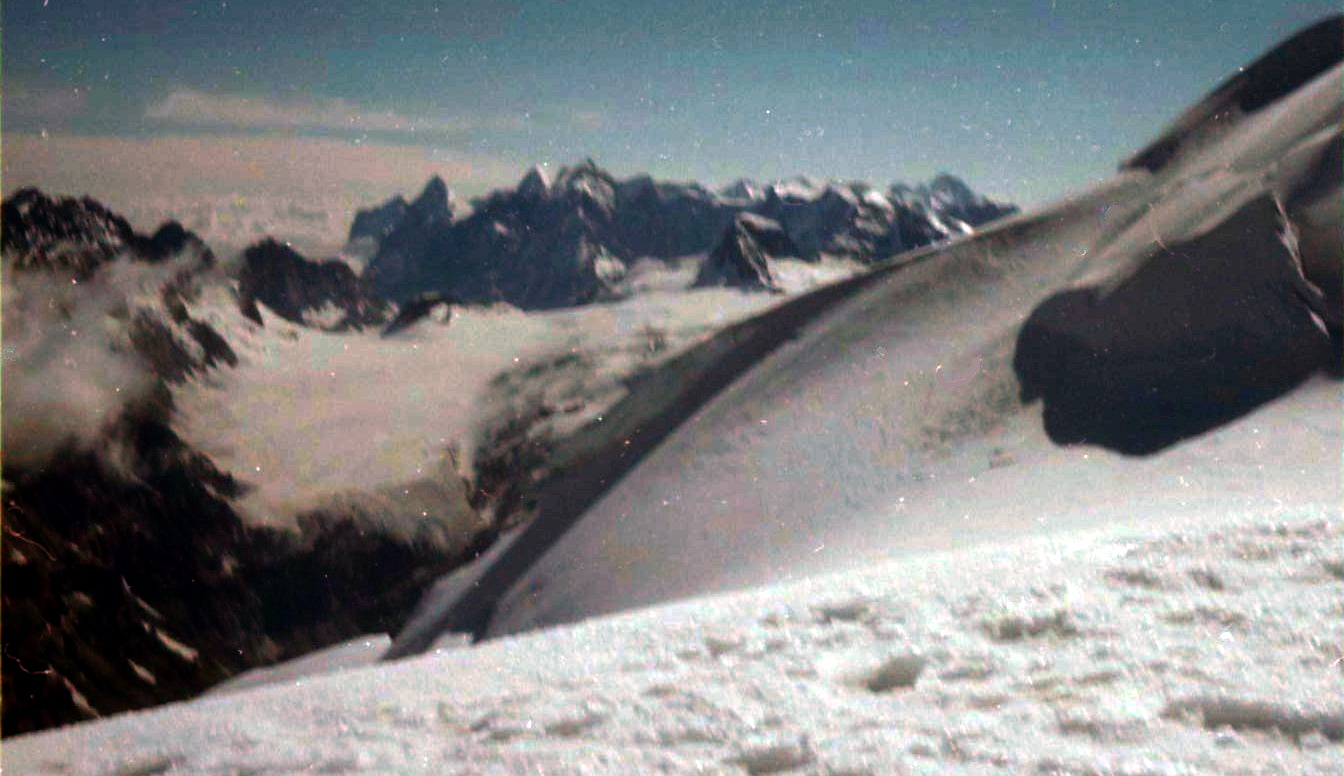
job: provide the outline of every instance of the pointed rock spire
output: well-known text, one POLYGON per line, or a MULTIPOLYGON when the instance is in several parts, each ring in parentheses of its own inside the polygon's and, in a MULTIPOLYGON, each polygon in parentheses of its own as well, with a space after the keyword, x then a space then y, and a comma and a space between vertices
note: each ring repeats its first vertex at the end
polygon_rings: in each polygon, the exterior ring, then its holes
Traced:
POLYGON ((551 184, 549 177, 541 165, 534 165, 523 178, 517 189, 519 194, 530 198, 541 198, 549 195, 551 184))
POLYGON ((443 215, 452 216, 450 204, 451 194, 446 184, 438 174, 431 177, 418 197, 411 203, 410 208, 416 212, 423 218, 430 219, 443 215))

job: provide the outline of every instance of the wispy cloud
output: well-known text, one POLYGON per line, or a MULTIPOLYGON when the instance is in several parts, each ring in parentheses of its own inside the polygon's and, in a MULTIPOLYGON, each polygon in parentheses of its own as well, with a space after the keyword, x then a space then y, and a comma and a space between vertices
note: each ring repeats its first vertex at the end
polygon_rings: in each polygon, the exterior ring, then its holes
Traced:
POLYGON ((454 116, 412 115, 386 110, 367 110, 349 99, 328 99, 284 101, 259 97, 209 93, 188 88, 179 88, 148 106, 145 115, 148 119, 172 126, 240 130, 334 131, 403 133, 443 133, 458 134, 482 131, 504 131, 524 129, 525 120, 522 116, 502 115, 475 116, 463 115, 454 116))

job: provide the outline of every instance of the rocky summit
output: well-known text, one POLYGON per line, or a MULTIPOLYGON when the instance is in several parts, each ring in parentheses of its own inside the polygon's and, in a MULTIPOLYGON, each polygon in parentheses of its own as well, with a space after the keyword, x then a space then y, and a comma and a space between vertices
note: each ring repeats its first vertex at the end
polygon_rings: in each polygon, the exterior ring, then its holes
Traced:
POLYGON ((214 258, 200 238, 174 221, 165 222, 152 236, 137 233, 126 219, 89 197, 50 197, 34 187, 17 191, 0 206, 0 246, 9 268, 16 270, 51 270, 74 275, 77 279, 89 277, 103 265, 122 256, 152 262, 162 260, 189 250, 204 264, 213 264, 214 258))
POLYGON ((774 290, 778 288, 770 268, 770 258, 797 256, 798 251, 779 222, 749 213, 740 213, 735 219, 732 227, 701 267, 694 283, 695 287, 726 286, 774 290))

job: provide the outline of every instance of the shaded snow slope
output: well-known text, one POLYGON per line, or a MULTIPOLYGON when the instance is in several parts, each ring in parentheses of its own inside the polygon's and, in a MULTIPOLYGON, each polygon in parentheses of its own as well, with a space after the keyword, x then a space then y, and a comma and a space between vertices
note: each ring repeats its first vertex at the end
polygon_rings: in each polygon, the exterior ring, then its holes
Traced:
MULTIPOLYGON (((1262 466, 1285 466, 1265 488, 1318 503, 1337 503, 1343 493, 1333 472, 1319 467, 1338 460, 1337 391, 1309 411, 1319 432, 1296 427, 1288 418, 1315 400, 1301 390, 1215 434, 1174 446, 1144 465, 1106 453, 1057 450, 1049 422, 1056 394, 1046 394, 1046 423, 1014 362, 1024 321, 1060 291, 1087 288, 1100 299, 1119 299, 1135 285, 1164 293, 1193 279, 1166 268, 1185 246, 1243 246, 1254 269, 1239 277, 1252 307, 1224 288, 1202 305, 1198 292, 1161 296, 1190 308, 1156 313, 1175 317, 1174 341, 1136 341, 1130 324, 1100 316, 1054 330, 1046 344, 1053 348, 1090 325, 1111 326, 1105 339, 1083 342, 1086 357, 1112 363, 1112 345, 1139 367, 1144 359, 1195 362, 1225 336, 1240 348, 1241 319, 1295 317, 1270 337, 1248 336, 1235 383, 1203 382, 1208 406, 1225 402, 1234 408, 1211 425, 1228 422, 1329 364, 1331 350, 1323 330, 1314 325, 1294 253, 1280 245, 1271 197, 1318 175, 1316 168, 1286 163, 1339 133, 1341 68, 1335 65, 1279 100, 1237 119, 1212 140, 1183 154, 1156 174, 1130 169, 1101 187, 1032 215, 1001 222, 979 234, 792 302, 724 336, 762 336, 760 347, 732 349, 712 367, 725 377, 693 401, 682 394, 669 403, 659 432, 617 441, 601 466, 543 488, 538 518, 459 600, 414 622, 394 656, 425 645, 426 626, 500 635, 709 591, 770 582, 814 565, 817 546, 863 547, 888 552, 1022 533, 1022 521, 1001 511, 1004 493, 962 488, 999 457, 1029 461, 1012 485, 1024 504, 1045 506, 1043 517, 1101 524, 1120 515, 1162 512, 1206 481, 1209 468, 1226 469, 1230 481, 1256 482, 1262 466), (1289 448, 1282 458, 1267 460, 1244 435, 1259 428, 1289 448), (1260 374, 1275 385, 1248 407, 1237 404, 1260 374), (1306 344, 1289 362, 1274 359, 1286 335, 1306 344), (1184 342, 1180 314, 1203 334, 1184 342), (1097 467, 1061 463, 1091 454, 1097 467), (1152 474, 1186 475, 1188 485, 1152 474)), ((1261 496, 1213 487, 1197 497, 1235 508, 1254 505, 1261 496)), ((1066 391, 1077 366, 1057 359, 1052 366, 1066 391)), ((1210 275, 1210 290, 1233 282, 1210 275)), ((840 554, 821 568, 850 561, 840 554)))
POLYGON ((215 697, 5 741, 4 767, 25 774, 233 773, 618 774, 1127 774, 1327 774, 1344 768, 1344 703, 1339 694, 1344 623, 1344 522, 1336 506, 1326 509, 1268 508, 1230 518, 1199 514, 1195 522, 1155 532, 1137 528, 1079 533, 916 558, 743 594, 706 598, 324 677, 291 678, 279 686, 215 697))

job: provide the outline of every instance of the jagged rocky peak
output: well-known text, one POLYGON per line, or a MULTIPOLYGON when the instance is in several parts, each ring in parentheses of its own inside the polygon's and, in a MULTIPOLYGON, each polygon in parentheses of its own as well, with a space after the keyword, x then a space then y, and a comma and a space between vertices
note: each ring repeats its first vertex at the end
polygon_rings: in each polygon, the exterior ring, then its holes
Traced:
POLYGON ((445 182, 439 175, 433 175, 416 198, 410 203, 399 193, 377 207, 359 210, 356 214, 348 236, 349 244, 366 239, 378 245, 395 230, 405 228, 409 220, 421 228, 433 224, 451 222, 455 217, 455 198, 445 182))
POLYGON ((68 271, 85 278, 120 253, 132 248, 136 242, 136 235, 127 221, 91 198, 51 197, 34 188, 26 188, 15 193, 0 206, 0 245, 8 265, 16 269, 40 269, 68 271))
POLYGON ((892 210, 894 205, 878 188, 865 182, 856 182, 848 184, 848 189, 862 204, 886 210, 892 210))
POLYGON ((452 195, 447 185, 441 177, 436 174, 428 181, 419 196, 408 207, 426 220, 452 220, 452 195))
POLYGON ((720 197, 727 199, 754 201, 765 197, 765 188, 753 180, 742 178, 719 189, 718 193, 720 197))
POLYGON ((79 278, 89 277, 106 263, 121 256, 147 262, 163 261, 190 250, 201 267, 214 264, 214 255, 200 238, 175 221, 164 222, 152 237, 136 232, 126 219, 90 197, 51 197, 35 188, 26 188, 15 193, 0 206, 0 245, 8 265, 14 269, 68 272, 79 278))
POLYGON ((808 176, 799 176, 792 179, 771 183, 766 192, 767 197, 776 197, 787 201, 798 202, 806 202, 814 200, 822 195, 829 185, 808 176))
POLYGON ((943 172, 935 176, 931 182, 913 187, 898 183, 889 188, 889 196, 893 201, 909 208, 922 209, 943 218, 955 219, 968 229, 1018 211, 1017 206, 995 202, 984 195, 977 193, 959 177, 943 172))
POLYGON ((534 165, 525 175, 517 187, 517 194, 530 199, 542 199, 548 196, 551 190, 551 183, 549 175, 541 165, 534 165))
POLYGON ((748 212, 742 212, 737 215, 720 242, 702 265, 693 286, 698 287, 725 286, 753 289, 780 290, 770 265, 773 259, 798 256, 799 251, 781 224, 774 220, 748 212))
POLYGON ((721 195, 696 182, 659 181, 647 174, 640 174, 615 183, 618 206, 669 208, 673 212, 680 212, 687 205, 700 209, 709 206, 721 208, 729 205, 721 195))
POLYGON ((242 312, 257 323, 263 320, 256 306, 261 303, 288 321, 330 331, 342 331, 382 323, 388 315, 388 304, 370 292, 347 263, 335 259, 319 262, 308 260, 287 244, 269 237, 245 250, 239 278, 239 301, 242 312))
POLYGON ((349 232, 348 239, 351 243, 361 239, 382 240, 403 220, 409 208, 409 204, 401 194, 397 194, 378 207, 357 210, 349 232))
POLYGON ((600 167, 592 157, 587 157, 576 165, 562 167, 557 176, 556 183, 558 187, 569 188, 590 180, 599 180, 610 183, 615 181, 607 171, 600 167))
POLYGON ((206 267, 215 265, 215 255, 200 237, 175 220, 170 220, 162 224, 141 248, 147 260, 160 261, 189 252, 197 257, 199 264, 206 267))
POLYGON ((985 199, 974 193, 964 181, 950 173, 939 172, 930 183, 928 188, 934 198, 952 204, 971 204, 985 199))
POLYGON ((613 202, 617 185, 615 179, 606 171, 599 167, 593 159, 588 158, 578 165, 562 168, 556 178, 555 189, 562 192, 572 198, 591 201, 605 208, 610 208, 613 202))

